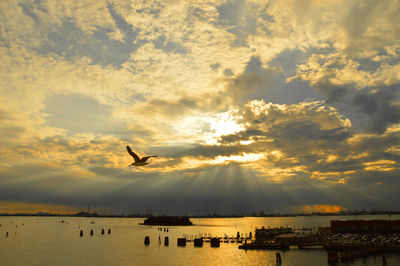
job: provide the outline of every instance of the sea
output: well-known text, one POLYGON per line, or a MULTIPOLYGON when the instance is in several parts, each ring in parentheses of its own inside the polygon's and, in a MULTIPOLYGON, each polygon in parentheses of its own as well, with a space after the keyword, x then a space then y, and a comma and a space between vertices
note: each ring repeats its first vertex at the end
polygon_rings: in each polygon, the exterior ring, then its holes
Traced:
MULTIPOLYGON (((232 218, 190 218, 195 226, 150 226, 140 225, 145 218, 108 218, 74 217, 18 217, 9 216, 0 218, 0 265, 154 265, 276 265, 276 251, 281 253, 282 265, 328 265, 326 251, 320 249, 312 250, 292 249, 284 251, 270 250, 255 251, 238 249, 239 243, 221 243, 219 248, 210 247, 210 243, 204 243, 203 247, 194 247, 193 242, 188 242, 185 247, 177 247, 177 239, 183 237, 190 239, 203 236, 222 237, 235 237, 239 231, 240 236, 248 236, 251 232, 254 238, 255 228, 267 227, 290 227, 299 229, 305 227, 313 230, 321 226, 330 226, 330 220, 343 220, 400 219, 400 215, 365 215, 361 216, 307 216, 285 217, 254 217, 232 218), (143 241, 147 235, 151 241, 147 247, 143 241), (164 246, 164 240, 167 236, 169 240, 169 246, 164 246), (82 229, 84 236, 79 236, 82 229), (93 236, 89 234, 93 229, 93 236), (104 228, 104 234, 100 233, 104 228)), ((369 256, 335 265, 382 265, 382 256, 369 256)), ((384 254, 388 265, 400 265, 400 254, 384 254)))

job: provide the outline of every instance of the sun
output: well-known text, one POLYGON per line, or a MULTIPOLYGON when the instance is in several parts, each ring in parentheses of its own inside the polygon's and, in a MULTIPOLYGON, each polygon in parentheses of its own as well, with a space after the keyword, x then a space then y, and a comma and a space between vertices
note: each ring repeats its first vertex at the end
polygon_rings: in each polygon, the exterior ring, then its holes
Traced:
POLYGON ((238 117, 236 117, 231 113, 233 112, 223 112, 225 113, 220 113, 216 115, 216 117, 211 118, 209 122, 210 122, 210 126, 211 128, 214 132, 215 137, 220 137, 224 135, 227 135, 236 133, 244 129, 243 125, 238 124, 238 117))
POLYGON ((229 110, 229 111, 218 113, 214 115, 195 115, 187 116, 183 119, 174 125, 175 132, 180 132, 183 141, 190 142, 196 142, 205 144, 210 145, 218 145, 218 140, 223 136, 237 133, 245 129, 244 125, 239 121, 243 118, 238 115, 236 110, 229 110))

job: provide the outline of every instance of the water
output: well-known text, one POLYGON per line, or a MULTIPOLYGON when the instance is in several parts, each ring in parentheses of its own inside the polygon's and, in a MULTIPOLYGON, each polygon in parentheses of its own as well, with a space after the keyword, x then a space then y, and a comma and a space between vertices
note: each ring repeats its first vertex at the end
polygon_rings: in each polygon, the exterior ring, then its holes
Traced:
MULTIPOLYGON (((286 226, 300 228, 304 226, 310 227, 329 226, 330 219, 356 219, 357 217, 345 216, 341 217, 315 216, 306 217, 240 218, 213 218, 191 219, 195 226, 185 227, 168 227, 169 232, 159 231, 157 226, 150 227, 138 225, 145 219, 129 218, 86 218, 64 217, 0 217, 0 265, 275 265, 275 253, 280 252, 282 257, 283 265, 327 265, 327 253, 323 250, 255 251, 239 250, 237 243, 221 243, 220 248, 211 248, 209 243, 204 243, 203 248, 195 248, 192 242, 185 247, 177 247, 177 238, 185 236, 192 237, 207 235, 223 237, 228 236, 236 236, 238 231, 245 236, 263 226, 269 227, 286 226), (145 236, 150 236, 150 245, 145 247, 144 242, 145 236), (169 236, 169 247, 164 246, 164 236, 169 236), (82 228, 84 236, 80 238, 79 233, 82 228), (102 228, 106 229, 105 234, 101 235, 102 228), (159 235, 162 239, 160 246, 158 242, 159 235), (91 228, 95 235, 89 235, 91 228), (111 235, 106 234, 110 227, 111 235), (62 219, 66 223, 59 223, 62 219), (8 231, 10 236, 5 237, 8 231)), ((341 265, 382 265, 381 259, 378 255, 365 258, 361 258, 341 265)), ((385 254, 388 265, 400 265, 400 255, 385 254)), ((385 219, 389 217, 385 216, 359 216, 358 219, 385 219)), ((400 215, 392 215, 391 219, 400 219, 400 215)))

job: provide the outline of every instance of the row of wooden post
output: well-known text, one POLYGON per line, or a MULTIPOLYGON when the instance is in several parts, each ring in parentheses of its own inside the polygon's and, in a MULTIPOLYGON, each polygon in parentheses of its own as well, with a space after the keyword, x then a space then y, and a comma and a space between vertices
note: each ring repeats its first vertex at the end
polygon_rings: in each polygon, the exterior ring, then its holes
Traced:
MULTIPOLYGON (((210 242, 212 248, 213 247, 220 247, 220 242, 221 242, 219 238, 212 238, 210 242)), ((194 240, 194 246, 197 247, 202 247, 204 242, 202 238, 197 238, 195 239, 194 240)), ((178 238, 177 241, 177 245, 180 246, 186 246, 187 241, 186 238, 178 238)), ((144 244, 146 245, 150 245, 150 237, 148 236, 146 236, 144 240, 144 244)), ((167 235, 164 239, 164 245, 167 246, 169 245, 169 238, 167 235)), ((159 236, 159 244, 161 244, 161 239, 159 236)))
MULTIPOLYGON (((93 236, 94 233, 92 228, 90 231, 90 236, 93 236)), ((105 233, 104 227, 101 231, 101 234, 104 235, 105 233)), ((80 230, 80 235, 82 238, 83 234, 83 230, 80 230)), ((108 234, 111 234, 111 229, 108 229, 108 234)))

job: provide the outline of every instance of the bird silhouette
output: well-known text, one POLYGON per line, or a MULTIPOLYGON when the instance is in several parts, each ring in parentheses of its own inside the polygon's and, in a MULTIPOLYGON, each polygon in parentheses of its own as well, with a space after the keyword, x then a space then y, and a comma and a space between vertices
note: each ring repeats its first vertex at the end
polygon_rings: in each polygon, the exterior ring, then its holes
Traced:
POLYGON ((135 153, 132 150, 129 146, 127 146, 127 150, 130 155, 134 158, 134 162, 129 166, 143 166, 149 164, 146 162, 149 158, 153 157, 157 157, 157 155, 147 156, 141 158, 135 153))

